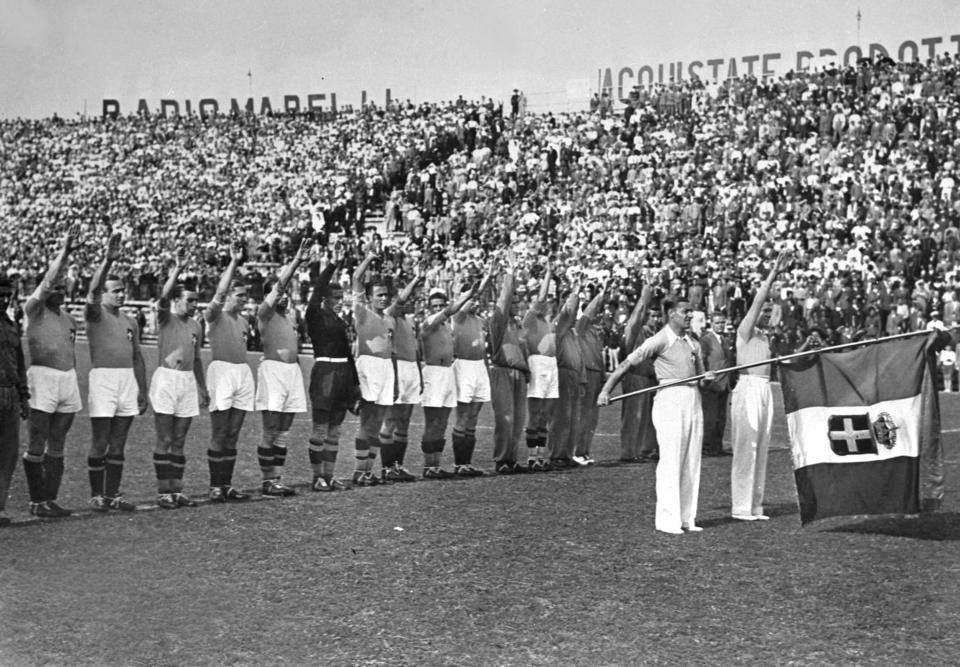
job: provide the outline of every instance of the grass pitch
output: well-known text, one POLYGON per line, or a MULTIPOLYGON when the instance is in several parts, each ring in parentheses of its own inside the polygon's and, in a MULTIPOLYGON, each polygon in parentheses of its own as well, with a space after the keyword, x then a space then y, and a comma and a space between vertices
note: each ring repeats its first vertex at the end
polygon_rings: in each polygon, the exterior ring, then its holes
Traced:
MULTIPOLYGON (((914 518, 838 518, 801 528, 782 412, 778 414, 770 459, 766 508, 773 520, 746 524, 729 519, 729 458, 704 458, 698 522, 703 533, 672 537, 653 531, 654 466, 618 466, 618 407, 604 409, 593 450, 600 466, 570 472, 396 485, 329 494, 309 493, 306 447, 310 418, 296 418, 285 477, 302 492, 297 497, 166 511, 148 509, 155 498, 151 456, 154 434, 152 414, 137 419, 128 444, 124 490, 145 509, 132 514, 80 512, 75 519, 41 522, 28 519, 22 472, 18 470, 8 507, 18 524, 0 532, 0 664, 195 665, 227 664, 574 665, 688 664, 951 664, 960 652, 960 563, 955 554, 960 535, 957 488, 960 398, 943 394, 948 487, 943 512, 914 518)), ((62 504, 83 509, 88 495, 85 465, 90 420, 81 412, 70 435, 62 504)), ((186 492, 205 495, 208 417, 195 418, 187 446, 186 492)), ((254 450, 260 434, 259 414, 250 416, 242 437, 236 482, 253 490, 260 480, 254 450)), ((484 407, 476 461, 490 471, 492 412, 484 407)), ((416 409, 407 460, 410 470, 419 470, 422 413, 416 409)), ((345 424, 338 474, 350 474, 355 417, 345 424)))

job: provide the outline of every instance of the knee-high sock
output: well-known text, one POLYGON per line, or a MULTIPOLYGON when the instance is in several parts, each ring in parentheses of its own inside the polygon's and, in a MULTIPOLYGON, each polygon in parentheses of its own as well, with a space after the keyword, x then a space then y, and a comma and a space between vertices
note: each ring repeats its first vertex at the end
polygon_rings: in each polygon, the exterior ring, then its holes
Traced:
POLYGON ((46 489, 45 472, 43 463, 44 459, 42 455, 35 455, 25 452, 22 458, 23 466, 28 488, 28 491, 31 503, 40 503, 46 501, 46 489))
POLYGON ((183 488, 183 479, 185 470, 186 458, 184 455, 172 454, 169 457, 172 476, 171 483, 171 492, 181 492, 183 488))
POLYGON ((106 457, 105 466, 104 496, 112 498, 118 495, 121 482, 125 458, 123 454, 112 454, 108 453, 106 457))
POLYGON ((257 450, 258 461, 262 474, 264 480, 272 479, 277 476, 274 467, 274 449, 273 447, 277 432, 275 429, 265 428, 263 432, 262 440, 257 450))
POLYGON ((226 452, 212 449, 207 449, 207 455, 210 484, 211 487, 220 487, 226 485, 224 478, 224 456, 226 452))
POLYGON ((170 455, 166 453, 153 453, 153 462, 157 483, 158 494, 165 494, 171 492, 170 482, 173 474, 170 461, 170 455))
POLYGON ((100 496, 104 495, 105 477, 105 458, 92 456, 87 459, 88 467, 88 474, 92 497, 100 496))
POLYGON ((365 438, 356 438, 355 444, 356 472, 367 472, 367 464, 370 459, 370 448, 365 438))
POLYGON ((232 486, 232 478, 235 467, 237 455, 237 449, 227 449, 222 452, 222 485, 227 486, 232 486))
POLYGON ((57 499, 64 471, 64 459, 62 453, 58 455, 48 453, 44 455, 44 470, 45 480, 46 500, 53 501, 57 499))
MULTIPOLYGON (((277 431, 273 444, 274 467, 278 469, 284 467, 286 459, 289 439, 289 431, 277 431)), ((281 471, 276 470, 278 477, 281 471)))

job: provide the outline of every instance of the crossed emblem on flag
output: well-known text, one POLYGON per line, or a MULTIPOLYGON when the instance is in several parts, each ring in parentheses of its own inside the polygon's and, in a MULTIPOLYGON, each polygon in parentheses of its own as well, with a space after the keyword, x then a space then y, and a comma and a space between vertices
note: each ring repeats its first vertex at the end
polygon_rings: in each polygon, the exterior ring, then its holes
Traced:
POLYGON ((832 451, 839 456, 853 455, 874 454, 878 452, 878 444, 890 449, 896 444, 896 432, 899 428, 889 414, 884 411, 871 423, 869 414, 865 413, 850 415, 831 415, 828 419, 828 434, 832 451))

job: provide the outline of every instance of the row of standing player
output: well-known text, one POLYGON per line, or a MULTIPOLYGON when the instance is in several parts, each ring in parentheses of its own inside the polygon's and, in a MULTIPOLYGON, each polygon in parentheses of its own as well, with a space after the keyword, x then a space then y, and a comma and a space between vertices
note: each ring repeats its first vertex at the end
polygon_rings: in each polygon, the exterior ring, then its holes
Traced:
MULTIPOLYGON (((420 271, 391 304, 386 284, 362 285, 372 254, 356 270, 353 282, 357 356, 352 356, 345 323, 338 315, 343 290, 330 279, 338 265, 335 260, 316 273, 306 319, 316 358, 310 380, 313 428, 308 449, 316 492, 346 488, 333 474, 339 448, 339 430, 347 412, 361 399, 353 485, 364 486, 415 480, 403 466, 407 430, 414 404, 423 404, 426 425, 422 442, 426 480, 483 475, 472 463, 477 421, 482 404, 494 398, 496 472, 509 474, 591 463, 589 448, 597 418, 595 399, 603 369, 599 331, 591 325, 604 295, 597 294, 577 321, 579 284, 575 286, 555 321, 548 319, 549 266, 539 294, 524 317, 522 332, 517 321, 519 303, 514 294, 516 262, 509 255, 501 292, 489 324, 492 363, 488 373, 484 322, 477 314, 476 296, 485 291, 496 273, 493 264, 479 285, 467 286, 453 304, 440 292, 429 294, 430 313, 417 336, 405 315, 406 304, 423 277, 420 271), (440 465, 451 410, 457 411, 452 436, 454 467, 452 474, 440 465), (523 430, 530 451, 526 466, 516 460, 523 430), (371 470, 379 449, 384 469, 379 477, 371 470)), ((258 326, 265 345, 256 385, 245 356, 249 326, 241 314, 246 288, 234 278, 242 254, 236 248, 205 313, 213 358, 205 375, 200 359, 200 327, 194 318, 198 297, 177 283, 185 262, 179 252, 158 300, 158 365, 148 389, 136 322, 123 312, 124 284, 109 272, 120 253, 120 237, 112 234, 91 283, 84 312, 91 357, 88 404, 93 440, 87 461, 93 509, 131 511, 136 507, 120 493, 126 439, 134 417, 145 412, 148 396, 155 414, 157 441, 153 456, 160 507, 170 509, 197 504, 183 492, 184 447, 193 416, 209 406, 212 435, 208 455, 211 501, 244 500, 247 495, 232 485, 238 440, 247 411, 261 410, 264 433, 257 449, 265 495, 287 496, 295 492, 280 480, 294 414, 308 410, 297 354, 297 332, 286 314, 290 304, 285 290, 295 270, 309 259, 305 241, 258 308, 258 326)), ((76 323, 64 309, 63 269, 78 240, 78 228, 71 227, 56 258, 25 307, 31 363, 24 380, 29 389, 29 444, 23 458, 33 514, 45 518, 70 514, 58 503, 66 435, 81 405, 75 366, 76 323)))

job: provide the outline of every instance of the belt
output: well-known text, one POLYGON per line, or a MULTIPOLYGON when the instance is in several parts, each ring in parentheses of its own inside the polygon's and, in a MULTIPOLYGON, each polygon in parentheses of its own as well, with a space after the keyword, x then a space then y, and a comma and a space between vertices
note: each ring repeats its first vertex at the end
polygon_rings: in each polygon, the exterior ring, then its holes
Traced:
POLYGON ((349 361, 348 358, 343 358, 321 357, 315 357, 316 362, 341 363, 346 363, 349 361))

